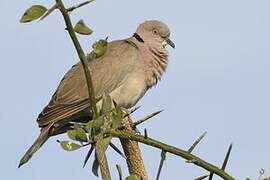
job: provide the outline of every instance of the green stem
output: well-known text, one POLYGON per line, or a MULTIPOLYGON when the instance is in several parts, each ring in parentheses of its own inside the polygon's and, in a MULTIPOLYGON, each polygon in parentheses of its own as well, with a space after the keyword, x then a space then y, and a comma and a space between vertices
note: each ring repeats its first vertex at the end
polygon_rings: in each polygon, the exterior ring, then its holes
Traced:
POLYGON ((62 1, 63 0, 56 0, 56 2, 58 6, 58 8, 62 14, 64 18, 66 26, 66 30, 67 30, 69 34, 76 49, 77 53, 79 57, 83 67, 87 85, 89 98, 90 108, 91 111, 93 115, 93 119, 95 119, 96 118, 98 113, 97 112, 95 95, 94 91, 93 84, 91 76, 91 73, 88 66, 87 65, 87 59, 85 54, 82 48, 74 31, 72 23, 68 13, 68 11, 65 7, 62 1))
POLYGON ((95 146, 97 158, 100 166, 100 169, 102 177, 103 180, 111 180, 110 172, 107 159, 105 152, 107 147, 104 147, 104 140, 103 142, 101 138, 100 140, 97 140, 96 144, 93 146, 95 146))
MULTIPOLYGON (((66 26, 66 30, 67 30, 69 34, 76 49, 78 55, 82 64, 86 80, 88 90, 90 109, 90 113, 92 112, 93 117, 91 118, 94 120, 97 118, 98 114, 96 104, 95 94, 94 91, 92 79, 91 77, 91 73, 89 69, 86 56, 82 48, 74 31, 73 27, 68 11, 65 7, 62 1, 63 0, 56 0, 56 2, 57 6, 64 18, 66 26)), ((101 172, 103 180, 110 180, 110 174, 106 156, 105 153, 100 153, 102 149, 101 149, 100 145, 103 141, 98 141, 96 142, 97 146, 95 146, 96 151, 101 170, 101 172)))
POLYGON ((144 136, 133 133, 132 132, 115 130, 107 130, 105 134, 109 136, 132 140, 135 141, 155 147, 164 151, 181 157, 189 161, 202 168, 219 176, 226 180, 234 180, 234 178, 225 172, 221 169, 203 160, 198 157, 193 155, 187 151, 168 145, 150 138, 145 138, 144 136))

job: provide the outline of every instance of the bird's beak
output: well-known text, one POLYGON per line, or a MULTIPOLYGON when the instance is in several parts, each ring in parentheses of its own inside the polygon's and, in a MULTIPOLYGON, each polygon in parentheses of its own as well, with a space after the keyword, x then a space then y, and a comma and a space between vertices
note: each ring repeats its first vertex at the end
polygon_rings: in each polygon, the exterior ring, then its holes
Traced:
POLYGON ((167 44, 168 44, 173 48, 175 48, 175 45, 173 41, 172 41, 168 38, 165 39, 165 40, 167 44))

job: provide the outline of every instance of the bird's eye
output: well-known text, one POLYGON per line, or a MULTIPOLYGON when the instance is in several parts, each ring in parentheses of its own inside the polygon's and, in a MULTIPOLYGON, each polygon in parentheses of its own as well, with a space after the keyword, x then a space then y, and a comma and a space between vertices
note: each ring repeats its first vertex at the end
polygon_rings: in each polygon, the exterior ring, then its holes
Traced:
POLYGON ((153 33, 156 34, 157 34, 157 30, 154 30, 153 33))

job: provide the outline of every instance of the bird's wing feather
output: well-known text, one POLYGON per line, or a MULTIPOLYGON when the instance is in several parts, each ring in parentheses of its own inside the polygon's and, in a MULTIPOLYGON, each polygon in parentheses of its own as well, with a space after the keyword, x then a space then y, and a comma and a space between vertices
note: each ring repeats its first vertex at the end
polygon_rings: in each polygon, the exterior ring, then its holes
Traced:
MULTIPOLYGON (((130 71, 132 71, 134 63, 137 58, 137 49, 135 46, 124 40, 119 41, 115 41, 108 44, 107 52, 101 57, 97 59, 93 60, 89 62, 96 98, 98 99, 104 94, 109 94, 118 87, 120 86, 123 81, 128 75, 130 71)), ((37 121, 40 127, 46 126, 51 123, 54 123, 81 111, 89 107, 87 87, 83 70, 81 63, 78 63, 69 70, 60 83, 50 102, 43 110, 39 115, 37 121)))

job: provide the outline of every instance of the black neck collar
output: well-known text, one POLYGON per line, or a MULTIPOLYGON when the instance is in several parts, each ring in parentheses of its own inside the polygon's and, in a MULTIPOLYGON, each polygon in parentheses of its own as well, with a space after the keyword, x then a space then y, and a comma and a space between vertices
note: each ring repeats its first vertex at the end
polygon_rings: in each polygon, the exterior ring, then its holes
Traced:
POLYGON ((134 32, 133 37, 140 42, 144 43, 144 41, 136 32, 135 34, 134 32))

